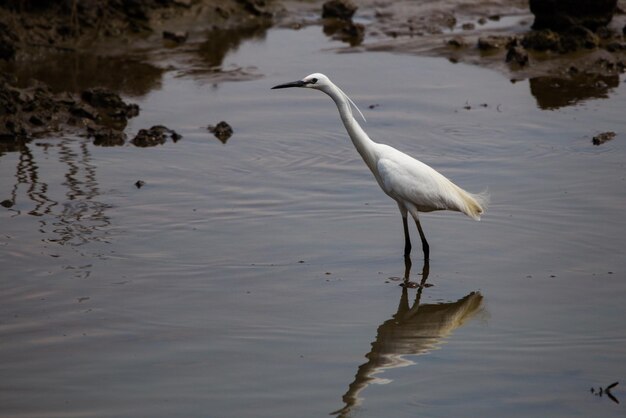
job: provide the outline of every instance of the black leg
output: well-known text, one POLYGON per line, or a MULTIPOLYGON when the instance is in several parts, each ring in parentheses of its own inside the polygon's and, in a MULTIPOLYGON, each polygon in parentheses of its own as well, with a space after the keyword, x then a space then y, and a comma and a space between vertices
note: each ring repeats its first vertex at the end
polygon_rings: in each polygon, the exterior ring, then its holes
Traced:
POLYGON ((402 216, 404 232, 405 240, 405 244, 404 253, 405 257, 409 255, 411 251, 412 246, 411 245, 409 234, 407 216, 402 216))
POLYGON ((404 282, 408 282, 412 266, 412 262, 410 256, 411 255, 405 254, 404 258, 405 264, 404 282))
POLYGON ((423 252, 424 252, 425 261, 427 262, 429 259, 429 245, 425 237, 423 230, 419 221, 420 220, 416 218, 415 220, 418 230, 422 243, 423 252))

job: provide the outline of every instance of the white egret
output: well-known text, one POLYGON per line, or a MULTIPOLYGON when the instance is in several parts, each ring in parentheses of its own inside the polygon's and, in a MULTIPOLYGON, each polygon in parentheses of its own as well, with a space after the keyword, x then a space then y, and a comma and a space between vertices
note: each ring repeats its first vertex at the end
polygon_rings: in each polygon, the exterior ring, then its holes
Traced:
POLYGON ((317 89, 329 95, 337 105, 341 119, 355 147, 385 193, 397 202, 402 217, 405 240, 404 255, 409 256, 411 249, 411 244, 408 227, 407 216, 409 212, 415 221, 421 240, 425 260, 429 260, 429 246, 420 222, 418 213, 445 210, 459 211, 476 220, 480 220, 480 216, 487 207, 488 193, 473 194, 466 191, 429 166, 390 146, 374 142, 365 132, 353 116, 351 105, 356 109, 364 120, 363 115, 352 100, 326 76, 320 73, 314 73, 300 80, 274 86, 273 89, 296 87, 317 89))

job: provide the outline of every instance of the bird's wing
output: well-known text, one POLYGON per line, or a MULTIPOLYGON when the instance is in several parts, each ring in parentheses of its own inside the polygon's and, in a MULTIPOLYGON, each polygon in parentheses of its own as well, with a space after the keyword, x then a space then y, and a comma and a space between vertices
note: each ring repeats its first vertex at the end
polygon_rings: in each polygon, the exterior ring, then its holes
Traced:
POLYGON ((382 188, 389 196, 400 202, 408 202, 414 205, 419 211, 426 212, 445 209, 452 210, 461 210, 458 193, 459 188, 444 176, 425 164, 393 148, 387 147, 378 160, 377 167, 382 188))

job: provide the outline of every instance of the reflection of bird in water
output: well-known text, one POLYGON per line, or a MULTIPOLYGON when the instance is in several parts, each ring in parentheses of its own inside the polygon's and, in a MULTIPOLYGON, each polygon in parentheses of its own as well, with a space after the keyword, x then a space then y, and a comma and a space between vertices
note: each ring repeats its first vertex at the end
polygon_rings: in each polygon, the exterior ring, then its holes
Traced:
MULTIPOLYGON (((375 376, 387 369, 409 366, 415 363, 403 356, 425 354, 436 348, 439 343, 453 331, 475 315, 480 309, 483 297, 479 292, 473 292, 455 302, 436 304, 420 304, 421 293, 425 286, 429 273, 429 265, 426 261, 423 267, 421 282, 418 287, 414 303, 410 307, 408 295, 408 286, 403 286, 401 297, 397 312, 393 316, 378 327, 376 339, 372 344, 372 349, 365 357, 369 360, 360 366, 348 390, 343 396, 344 407, 332 413, 341 417, 347 417, 352 408, 360 403, 359 393, 371 383, 384 382, 386 381, 375 376)), ((411 267, 410 258, 405 257, 405 284, 407 284, 411 267)))
POLYGON ((372 141, 353 116, 351 105, 360 112, 352 100, 323 74, 315 73, 297 81, 275 86, 273 89, 296 87, 310 88, 322 91, 331 97, 337 106, 343 123, 355 147, 374 176, 382 190, 397 203, 402 216, 405 241, 404 255, 409 255, 411 248, 407 219, 408 213, 412 216, 416 224, 421 240, 425 259, 429 260, 429 246, 419 220, 418 213, 442 210, 448 210, 461 212, 478 221, 486 208, 488 194, 472 194, 460 188, 444 176, 429 166, 390 146, 372 141))

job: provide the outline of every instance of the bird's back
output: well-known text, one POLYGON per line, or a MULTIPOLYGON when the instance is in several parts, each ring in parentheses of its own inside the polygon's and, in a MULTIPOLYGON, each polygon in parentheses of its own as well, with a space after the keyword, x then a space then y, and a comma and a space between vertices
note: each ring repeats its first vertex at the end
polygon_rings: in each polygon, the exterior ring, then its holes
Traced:
POLYGON ((418 160, 391 147, 383 144, 377 144, 378 160, 376 165, 378 173, 374 173, 384 191, 392 198, 401 203, 413 205, 418 211, 427 212, 438 210, 451 210, 461 212, 474 219, 479 220, 486 207, 488 197, 486 193, 480 194, 469 193, 453 183, 434 169, 418 160))

